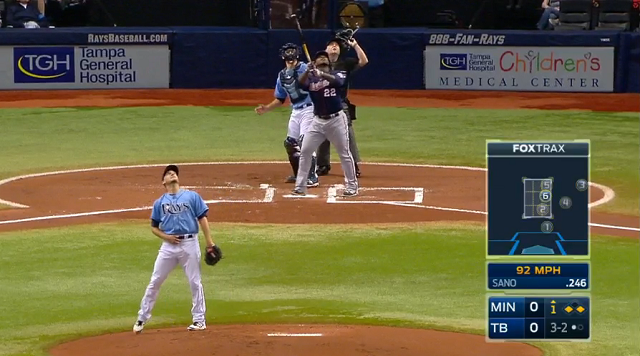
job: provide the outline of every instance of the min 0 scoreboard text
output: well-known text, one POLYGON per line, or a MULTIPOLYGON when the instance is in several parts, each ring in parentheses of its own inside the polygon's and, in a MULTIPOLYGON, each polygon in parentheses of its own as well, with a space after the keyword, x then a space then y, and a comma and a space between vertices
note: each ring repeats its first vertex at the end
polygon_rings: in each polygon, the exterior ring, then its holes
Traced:
POLYGON ((486 337, 489 341, 591 341, 591 283, 589 214, 590 192, 590 140, 538 142, 531 141, 513 142, 489 140, 486 147, 487 170, 486 185, 487 224, 486 249, 486 337))

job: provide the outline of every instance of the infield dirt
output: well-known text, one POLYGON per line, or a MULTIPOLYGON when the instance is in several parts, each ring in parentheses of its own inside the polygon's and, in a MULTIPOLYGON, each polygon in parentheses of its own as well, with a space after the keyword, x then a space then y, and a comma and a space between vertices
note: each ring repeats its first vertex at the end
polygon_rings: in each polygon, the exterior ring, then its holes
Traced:
MULTIPOLYGON (((422 188, 423 195, 421 203, 410 203, 416 197, 413 190, 366 190, 350 204, 327 203, 330 185, 344 183, 337 163, 330 176, 322 177, 321 187, 309 189, 318 197, 310 199, 290 199, 283 197, 293 187, 281 182, 289 172, 288 165, 263 163, 254 165, 241 164, 185 166, 181 171, 181 184, 195 187, 205 199, 240 200, 246 201, 211 204, 212 220, 249 223, 366 223, 444 221, 485 221, 484 214, 440 209, 484 211, 484 171, 439 168, 363 165, 362 187, 396 188, 422 188), (264 183, 274 190, 272 199, 267 201, 264 183), (395 202, 402 201, 409 205, 382 204, 378 201, 395 202), (307 212, 304 218, 294 212, 301 209, 307 212), (356 203, 359 201, 377 201, 373 203, 356 203)), ((190 333, 185 329, 146 330, 140 336, 129 332, 90 337, 58 345, 50 350, 53 356, 108 355, 211 355, 213 350, 220 356, 292 356, 297 355, 388 356, 537 356, 543 353, 535 347, 519 343, 486 343, 484 337, 467 334, 403 328, 331 325, 210 325, 207 331, 190 333), (318 337, 267 336, 276 333, 319 333, 318 337)), ((162 192, 157 167, 119 169, 116 180, 108 170, 59 174, 16 180, 0 186, 0 198, 30 206, 0 211, 0 221, 119 209, 133 209, 148 205, 162 192)), ((640 112, 636 94, 559 94, 487 92, 353 90, 350 96, 355 105, 402 107, 579 110, 640 112)), ((45 107, 106 107, 183 105, 206 106, 257 105, 272 95, 272 90, 171 90, 60 91, 0 92, 0 108, 45 107)), ((108 221, 129 218, 148 218, 149 210, 142 210, 5 224, 0 224, 0 231, 108 221)), ((638 217, 597 213, 592 213, 592 222, 638 228, 638 217)), ((631 231, 594 228, 592 232, 634 237, 639 234, 631 231)), ((603 198, 603 191, 592 189, 591 201, 603 198)))

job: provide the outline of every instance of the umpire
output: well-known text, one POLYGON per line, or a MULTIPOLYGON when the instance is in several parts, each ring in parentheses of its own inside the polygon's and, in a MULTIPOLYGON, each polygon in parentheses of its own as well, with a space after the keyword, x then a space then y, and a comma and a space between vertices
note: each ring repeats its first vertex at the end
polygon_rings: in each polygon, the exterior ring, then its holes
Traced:
MULTIPOLYGON (((344 110, 347 115, 348 121, 349 145, 351 153, 355 163, 356 176, 360 178, 361 174, 358 164, 360 160, 359 152, 355 138, 352 121, 356 119, 356 106, 350 103, 347 97, 351 79, 351 74, 361 68, 368 64, 368 58, 363 50, 352 36, 354 30, 347 29, 339 32, 327 43, 326 51, 328 52, 333 70, 341 70, 347 73, 345 84, 340 90, 344 110), (350 48, 354 48, 358 58, 349 57, 345 59, 345 55, 350 48)), ((319 147, 317 151, 317 174, 321 176, 328 174, 331 168, 330 161, 330 142, 326 139, 319 147)))

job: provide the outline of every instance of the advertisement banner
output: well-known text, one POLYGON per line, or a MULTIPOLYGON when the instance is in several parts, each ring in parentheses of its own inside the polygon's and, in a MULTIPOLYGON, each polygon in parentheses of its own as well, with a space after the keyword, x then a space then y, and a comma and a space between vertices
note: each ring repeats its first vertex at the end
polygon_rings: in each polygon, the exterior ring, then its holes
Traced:
POLYGON ((170 51, 167 45, 143 45, 137 46, 26 46, 0 47, 0 58, 6 58, 10 60, 0 62, 0 89, 110 89, 133 88, 169 88, 169 77, 170 51))
POLYGON ((614 47, 519 47, 467 46, 427 46, 424 53, 425 59, 424 77, 425 89, 479 90, 524 91, 598 92, 614 92, 614 47))

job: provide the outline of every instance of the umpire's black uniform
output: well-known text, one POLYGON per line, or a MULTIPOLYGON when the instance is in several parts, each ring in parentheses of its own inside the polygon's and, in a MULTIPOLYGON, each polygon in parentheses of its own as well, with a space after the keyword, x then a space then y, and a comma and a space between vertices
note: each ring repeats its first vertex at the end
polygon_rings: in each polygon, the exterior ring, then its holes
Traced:
MULTIPOLYGON (((347 73, 345 84, 340 90, 340 94, 343 100, 343 107, 348 119, 349 147, 355 164, 356 176, 360 178, 360 171, 359 166, 360 158, 353 128, 352 121, 356 119, 356 106, 350 103, 347 96, 351 78, 351 73, 359 69, 359 60, 356 58, 339 58, 337 61, 332 63, 332 69, 344 71, 347 73)), ((326 175, 330 168, 330 142, 326 139, 317 150, 317 171, 318 175, 326 175)), ((341 50, 345 50, 343 46, 341 50)))

